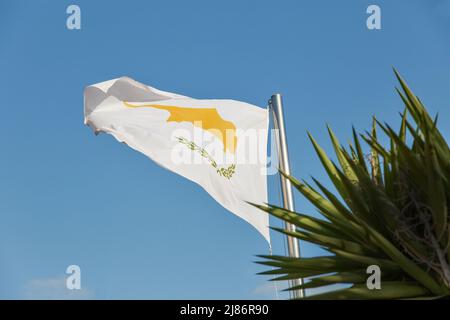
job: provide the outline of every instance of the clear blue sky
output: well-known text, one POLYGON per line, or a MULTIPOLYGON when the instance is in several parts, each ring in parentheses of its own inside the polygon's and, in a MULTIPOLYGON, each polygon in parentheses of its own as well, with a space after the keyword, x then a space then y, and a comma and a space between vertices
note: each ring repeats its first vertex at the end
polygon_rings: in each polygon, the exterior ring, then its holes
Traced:
MULTIPOLYGON (((112 298, 210 298, 262 299, 275 297, 266 277, 255 274, 266 269, 253 263, 254 255, 267 253, 266 242, 249 225, 228 213, 198 186, 157 166, 145 157, 105 135, 95 136, 83 123, 83 89, 86 85, 126 75, 157 88, 199 98, 230 98, 264 106, 272 93, 279 92, 284 95, 292 169, 295 176, 308 179, 310 175, 327 182, 306 135, 307 129, 331 152, 324 124, 329 122, 343 142, 351 139, 351 124, 361 131, 369 127, 371 114, 396 125, 402 106, 394 91, 395 80, 390 66, 396 66, 433 113, 440 112, 440 126, 445 137, 449 137, 450 101, 450 1, 421 1, 205 1, 21 1, 3 0, 0 4, 0 86, 1 90, 0 165, 0 298, 30 298, 79 297, 103 299, 112 298), (70 263, 80 265, 83 291, 71 296, 63 289, 65 270, 70 263), (366 7, 377 3, 382 9, 382 30, 371 31, 366 28, 366 7), (77 3, 81 8, 82 30, 69 31, 66 27, 66 6, 77 3)), ((278 204, 277 181, 273 177, 269 179, 271 201, 278 204)), ((298 196, 295 203, 299 211, 315 214, 312 207, 298 196)), ((273 235, 275 253, 284 253, 283 238, 273 235)), ((317 254, 317 248, 302 245, 303 254, 317 254)))

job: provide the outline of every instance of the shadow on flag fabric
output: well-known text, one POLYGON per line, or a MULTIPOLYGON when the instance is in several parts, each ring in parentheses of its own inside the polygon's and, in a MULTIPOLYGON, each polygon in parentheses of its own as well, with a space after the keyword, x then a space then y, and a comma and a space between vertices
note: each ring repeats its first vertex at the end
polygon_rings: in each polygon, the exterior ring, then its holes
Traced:
POLYGON ((224 207, 256 228, 270 244, 268 214, 250 205, 246 202, 262 204, 267 202, 267 160, 268 110, 244 102, 221 99, 195 99, 181 95, 162 91, 148 86, 126 77, 124 77, 88 86, 84 91, 84 110, 85 124, 91 127, 96 134, 102 132, 110 134, 119 141, 144 154, 161 166, 198 184, 224 207))

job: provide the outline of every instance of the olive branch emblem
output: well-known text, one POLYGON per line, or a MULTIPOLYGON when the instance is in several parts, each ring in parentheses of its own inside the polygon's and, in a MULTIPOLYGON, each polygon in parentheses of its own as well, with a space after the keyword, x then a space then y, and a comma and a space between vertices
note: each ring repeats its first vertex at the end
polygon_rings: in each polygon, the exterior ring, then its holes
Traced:
POLYGON ((217 163, 209 154, 205 149, 199 146, 192 141, 190 141, 183 137, 176 137, 179 143, 183 144, 189 148, 190 149, 198 153, 209 162, 212 167, 216 169, 217 174, 228 179, 232 179, 231 178, 235 172, 236 165, 234 164, 231 165, 227 167, 219 167, 217 163))

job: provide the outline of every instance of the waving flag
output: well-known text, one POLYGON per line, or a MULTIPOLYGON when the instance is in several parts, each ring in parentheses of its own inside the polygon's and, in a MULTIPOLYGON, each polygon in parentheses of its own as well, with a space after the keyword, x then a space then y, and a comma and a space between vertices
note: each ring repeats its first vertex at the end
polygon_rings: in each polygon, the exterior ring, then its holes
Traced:
POLYGON ((110 134, 119 141, 144 154, 161 166, 199 184, 218 202, 227 209, 252 225, 270 242, 267 214, 249 205, 246 201, 261 204, 267 202, 267 187, 266 172, 267 148, 268 110, 247 103, 231 100, 218 100, 196 99, 155 89, 125 77, 88 86, 85 90, 84 99, 84 108, 85 124, 89 125, 96 133, 103 132, 110 134))

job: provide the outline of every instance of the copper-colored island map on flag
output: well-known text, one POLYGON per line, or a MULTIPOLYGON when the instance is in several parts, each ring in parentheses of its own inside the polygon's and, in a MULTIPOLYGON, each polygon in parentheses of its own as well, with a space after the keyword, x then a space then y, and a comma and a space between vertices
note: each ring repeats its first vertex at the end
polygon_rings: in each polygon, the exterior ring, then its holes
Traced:
POLYGON ((192 108, 176 106, 170 106, 153 104, 139 105, 135 105, 124 101, 124 106, 131 108, 140 108, 144 107, 153 108, 169 111, 170 115, 166 122, 189 122, 196 126, 213 134, 220 140, 222 141, 224 148, 224 152, 228 151, 234 154, 236 149, 237 142, 236 127, 233 123, 222 118, 215 108, 192 108))

